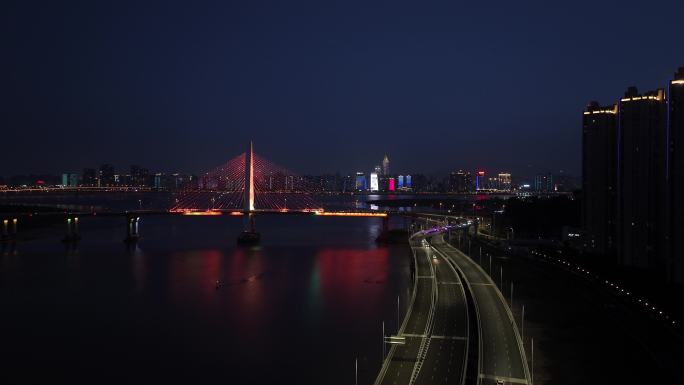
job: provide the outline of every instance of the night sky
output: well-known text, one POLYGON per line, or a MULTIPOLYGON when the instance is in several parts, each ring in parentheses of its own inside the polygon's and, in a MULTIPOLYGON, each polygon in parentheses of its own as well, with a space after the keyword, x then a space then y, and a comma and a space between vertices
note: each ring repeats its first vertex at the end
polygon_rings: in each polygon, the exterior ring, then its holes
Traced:
POLYGON ((23 1, 3 3, 0 13, 0 144, 0 174, 76 172, 108 162, 123 170, 135 163, 159 171, 197 172, 222 163, 242 152, 251 138, 259 154, 300 173, 368 171, 388 153, 393 171, 431 174, 480 167, 492 172, 506 169, 520 176, 559 168, 576 175, 580 173, 581 111, 590 99, 606 103, 617 100, 630 84, 643 91, 665 86, 678 66, 684 66, 684 1, 492 1, 488 2, 434 1, 354 1, 268 2, 249 0, 231 2, 23 1))

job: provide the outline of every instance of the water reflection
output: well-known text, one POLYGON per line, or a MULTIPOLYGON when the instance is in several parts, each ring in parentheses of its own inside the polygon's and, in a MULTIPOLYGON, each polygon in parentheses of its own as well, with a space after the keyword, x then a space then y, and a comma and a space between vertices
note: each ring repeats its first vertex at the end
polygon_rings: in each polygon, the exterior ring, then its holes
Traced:
POLYGON ((135 291, 141 293, 145 288, 145 284, 147 271, 146 264, 147 264, 146 257, 142 250, 140 248, 137 242, 126 242, 126 250, 131 262, 131 269, 135 284, 135 291))
MULTIPOLYGON (((266 241, 261 248, 237 248, 233 240, 243 226, 234 218, 201 219, 154 217, 145 222, 145 238, 126 246, 121 242, 121 222, 112 220, 112 225, 84 226, 80 244, 62 245, 54 238, 20 244, 20 257, 14 245, 4 244, 0 249, 0 298, 4 315, 0 322, 19 333, 3 342, 6 350, 20 353, 15 357, 32 357, 31 363, 54 372, 78 358, 84 367, 97 367, 108 373, 122 367, 162 380, 172 380, 175 372, 157 369, 173 367, 197 377, 183 382, 196 383, 229 377, 231 383, 347 383, 346 378, 329 376, 347 369, 349 360, 358 355, 360 364, 371 362, 359 372, 369 376, 362 383, 372 383, 371 374, 377 372, 381 347, 375 342, 381 321, 395 318, 396 295, 407 288, 409 248, 378 248, 373 239, 382 226, 378 219, 295 217, 266 217, 258 223, 266 241), (32 347, 46 345, 45 336, 51 337, 50 346, 63 347, 67 354, 37 355, 32 347), (331 335, 335 342, 334 350, 330 348, 331 335), (306 373, 308 377, 300 378, 297 373, 306 373), (262 370, 267 361, 270 371, 262 370)), ((18 371, 18 359, 0 363, 0 369, 18 371)))

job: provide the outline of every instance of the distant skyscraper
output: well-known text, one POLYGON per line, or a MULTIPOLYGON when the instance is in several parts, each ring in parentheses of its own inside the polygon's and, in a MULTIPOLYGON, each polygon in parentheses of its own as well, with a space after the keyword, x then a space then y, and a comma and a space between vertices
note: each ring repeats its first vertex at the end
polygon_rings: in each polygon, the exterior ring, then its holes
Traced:
POLYGON ((66 187, 74 187, 78 186, 78 174, 72 173, 66 173, 62 174, 62 185, 66 187))
POLYGON ((376 165, 374 168, 374 172, 379 176, 383 175, 382 167, 380 165, 376 165))
POLYGON ((391 177, 388 180, 388 187, 389 191, 395 191, 395 179, 391 177))
POLYGON ((145 186, 148 184, 149 172, 146 168, 142 168, 136 165, 132 165, 130 168, 130 184, 134 186, 145 186))
POLYGON ((485 178, 485 171, 480 170, 476 172, 475 181, 475 189, 478 190, 484 189, 486 188, 485 183, 486 185, 485 178))
POLYGON ((115 173, 113 165, 108 164, 104 164, 100 167, 99 174, 99 185, 103 187, 108 186, 113 186, 115 183, 114 177, 115 173))
POLYGON ((468 182, 470 178, 470 174, 462 170, 458 170, 460 171, 455 171, 450 173, 449 179, 449 183, 448 190, 451 192, 465 192, 469 190, 469 184, 468 182))
POLYGON ((553 176, 550 172, 546 174, 537 174, 535 177, 534 190, 538 192, 553 192, 554 190, 553 176))
POLYGON ((377 192, 379 189, 378 174, 374 172, 370 174, 370 191, 373 192, 377 192))
POLYGON ((511 174, 509 173, 499 173, 498 176, 498 188, 502 190, 510 190, 511 188, 511 174))
POLYGON ((684 280, 684 233, 684 67, 680 67, 668 87, 669 104, 667 119, 669 125, 667 133, 669 146, 666 164, 666 171, 669 188, 669 198, 670 216, 668 236, 669 236, 668 280, 683 284, 684 280))
POLYGON ((97 184, 97 173, 95 169, 89 168, 87 168, 83 170, 82 179, 82 184, 86 186, 96 186, 97 184))
POLYGON ((616 125, 618 109, 616 105, 602 107, 596 102, 591 102, 583 114, 582 188, 583 194, 583 207, 582 216, 584 229, 588 232, 591 238, 589 246, 593 251, 604 254, 613 252, 615 239, 616 207, 616 180, 617 176, 616 161, 616 148, 617 138, 616 125))
POLYGON ((382 163, 382 171, 384 176, 389 176, 390 174, 390 170, 389 166, 390 162, 387 155, 385 155, 383 160, 382 163))
POLYGON ((618 171, 617 182, 618 215, 617 222, 617 248, 619 261, 624 265, 636 267, 648 267, 661 272, 665 267, 662 257, 664 242, 660 239, 666 235, 665 221, 668 216, 665 191, 666 135, 666 104, 664 92, 662 89, 640 95, 635 87, 630 87, 619 103, 617 154, 618 171))
POLYGON ((408 188, 412 188, 412 179, 411 175, 406 175, 405 178, 405 187, 408 188))
POLYGON ((400 189, 404 188, 404 177, 403 175, 399 175, 397 178, 397 188, 400 189))
POLYGON ((356 174, 355 185, 355 189, 358 191, 363 191, 367 190, 367 183, 365 175, 363 172, 357 172, 356 174))

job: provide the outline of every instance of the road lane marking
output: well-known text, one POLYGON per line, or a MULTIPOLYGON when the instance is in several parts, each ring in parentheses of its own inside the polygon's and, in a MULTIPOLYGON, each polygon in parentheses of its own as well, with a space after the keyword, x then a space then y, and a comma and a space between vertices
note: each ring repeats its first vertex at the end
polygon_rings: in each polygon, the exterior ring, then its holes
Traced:
POLYGON ((480 374, 480 378, 484 379, 499 380, 503 380, 508 383, 527 384, 527 380, 520 378, 508 377, 492 375, 484 374, 480 374))
POLYGON ((434 335, 430 337, 436 339, 456 340, 467 340, 467 338, 466 337, 456 336, 450 336, 438 335, 434 335))

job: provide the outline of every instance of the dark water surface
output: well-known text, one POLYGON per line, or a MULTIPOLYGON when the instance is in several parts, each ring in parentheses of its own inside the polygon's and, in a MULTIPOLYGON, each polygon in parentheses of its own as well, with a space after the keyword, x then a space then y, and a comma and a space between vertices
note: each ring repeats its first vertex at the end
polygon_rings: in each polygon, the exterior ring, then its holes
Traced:
POLYGON ((252 249, 235 247, 235 239, 243 225, 241 217, 188 217, 152 216, 141 219, 141 242, 131 249, 122 242, 125 234, 123 218, 82 218, 83 241, 72 250, 59 243, 64 231, 56 226, 53 236, 2 248, 0 256, 0 376, 21 379, 10 383, 35 383, 39 378, 51 383, 115 383, 346 384, 354 383, 354 361, 358 356, 360 385, 372 383, 382 360, 381 325, 384 319, 388 333, 396 330, 398 295, 403 318, 408 293, 410 254, 409 246, 381 247, 373 243, 382 225, 379 218, 344 218, 301 216, 266 216, 257 218, 264 244, 252 249))

